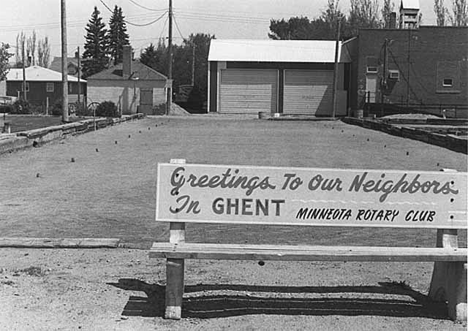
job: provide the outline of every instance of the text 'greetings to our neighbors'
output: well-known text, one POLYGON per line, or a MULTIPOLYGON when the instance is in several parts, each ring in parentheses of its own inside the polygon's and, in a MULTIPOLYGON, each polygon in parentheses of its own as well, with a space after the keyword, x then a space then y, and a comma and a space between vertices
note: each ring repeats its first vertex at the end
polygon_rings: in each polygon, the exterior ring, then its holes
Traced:
POLYGON ((185 164, 167 164, 158 164, 156 220, 160 221, 181 222, 200 222, 298 225, 416 227, 441 228, 467 228, 467 174, 454 172, 423 172, 413 171, 294 168, 185 164))

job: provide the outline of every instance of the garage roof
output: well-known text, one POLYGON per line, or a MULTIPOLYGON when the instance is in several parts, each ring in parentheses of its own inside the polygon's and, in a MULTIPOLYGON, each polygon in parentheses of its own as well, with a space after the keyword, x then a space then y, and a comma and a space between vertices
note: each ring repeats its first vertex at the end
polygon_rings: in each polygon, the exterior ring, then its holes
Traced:
MULTIPOLYGON (((336 41, 322 40, 223 40, 215 39, 211 41, 208 61, 227 61, 250 62, 285 62, 308 63, 335 63, 335 45, 336 41)), ((340 45, 339 62, 351 62, 350 56, 346 51, 342 51, 341 42, 340 45)))

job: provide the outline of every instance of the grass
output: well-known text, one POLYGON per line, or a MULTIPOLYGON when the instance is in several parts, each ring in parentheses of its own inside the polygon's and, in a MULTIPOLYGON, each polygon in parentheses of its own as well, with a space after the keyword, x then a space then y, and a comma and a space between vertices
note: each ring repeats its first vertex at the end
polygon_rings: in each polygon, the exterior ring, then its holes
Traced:
MULTIPOLYGON (((4 237, 120 237, 126 245, 148 249, 153 241, 165 241, 168 237, 168 224, 155 222, 157 163, 177 159, 185 159, 191 163, 300 167, 372 169, 423 170, 437 171, 444 167, 466 172, 467 164, 466 155, 423 143, 337 122, 279 122, 242 119, 207 119, 200 115, 182 118, 168 117, 152 118, 131 122, 70 138, 61 142, 0 157, 0 231, 4 237)), ((421 230, 342 228, 292 227, 189 224, 187 241, 259 243, 303 243, 358 245, 403 245, 435 246, 435 230, 421 230)), ((466 234, 462 231, 462 245, 466 245, 466 234)))

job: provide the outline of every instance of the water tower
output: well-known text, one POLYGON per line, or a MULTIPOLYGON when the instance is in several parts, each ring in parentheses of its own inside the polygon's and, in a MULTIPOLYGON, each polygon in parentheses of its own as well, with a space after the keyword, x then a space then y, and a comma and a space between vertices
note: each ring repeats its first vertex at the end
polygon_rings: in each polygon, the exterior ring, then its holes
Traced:
POLYGON ((420 8, 419 4, 419 0, 402 0, 400 4, 400 29, 413 29, 418 28, 419 24, 419 12, 420 8))

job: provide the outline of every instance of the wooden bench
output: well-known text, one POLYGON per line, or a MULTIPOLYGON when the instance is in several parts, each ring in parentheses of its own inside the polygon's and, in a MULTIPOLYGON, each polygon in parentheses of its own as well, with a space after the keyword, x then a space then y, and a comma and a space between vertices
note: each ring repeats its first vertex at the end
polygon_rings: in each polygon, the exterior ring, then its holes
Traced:
POLYGON ((158 168, 157 221, 170 222, 170 242, 155 242, 149 253, 149 258, 166 258, 166 304, 165 317, 171 319, 181 319, 184 285, 184 259, 191 259, 281 261, 360 261, 383 262, 435 262, 429 293, 434 300, 447 301, 449 315, 453 320, 467 321, 467 248, 458 248, 457 229, 466 229, 466 174, 456 173, 339 170, 192 165, 185 164, 183 160, 174 160, 169 164, 160 164, 158 168), (308 226, 340 226, 418 228, 437 228, 436 246, 431 248, 409 247, 283 245, 213 244, 185 242, 185 224, 190 222, 308 226), (440 184, 437 190, 422 192, 390 192, 383 203, 381 195, 370 190, 371 186, 367 180, 375 180, 376 176, 399 183, 403 179, 410 183, 409 179, 418 181, 420 185, 427 182, 440 184), (248 185, 223 185, 219 180, 233 179, 235 175, 249 179, 258 178, 256 188, 248 185), (340 208, 324 211, 333 204, 340 204, 340 208), (396 207, 392 214, 385 210, 390 206, 396 207), (371 218, 371 213, 365 214, 365 210, 377 210, 371 218), (335 186, 332 190, 331 177, 335 180, 335 186), (424 210, 429 211, 425 214, 426 220, 422 220, 424 210), (330 178, 326 186, 323 178, 330 178), (442 185, 448 184, 442 194, 442 185), (312 200, 316 208, 309 207, 312 200), (379 218, 375 214, 383 210, 379 218), (421 212, 417 221, 417 211, 421 212))

